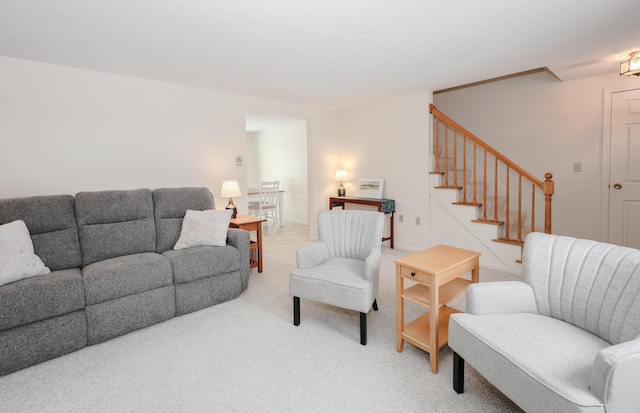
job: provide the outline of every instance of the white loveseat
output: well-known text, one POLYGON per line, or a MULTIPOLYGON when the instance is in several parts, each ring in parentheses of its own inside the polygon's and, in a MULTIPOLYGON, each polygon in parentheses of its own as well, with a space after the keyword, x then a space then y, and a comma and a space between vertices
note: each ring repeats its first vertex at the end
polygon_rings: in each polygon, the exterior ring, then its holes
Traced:
POLYGON ((467 313, 452 314, 449 325, 449 346, 454 350, 454 389, 460 394, 463 390, 464 362, 469 364, 526 412, 639 412, 640 405, 640 251, 598 242, 532 232, 526 239, 523 254, 523 282, 495 282, 472 284, 467 291, 467 313))

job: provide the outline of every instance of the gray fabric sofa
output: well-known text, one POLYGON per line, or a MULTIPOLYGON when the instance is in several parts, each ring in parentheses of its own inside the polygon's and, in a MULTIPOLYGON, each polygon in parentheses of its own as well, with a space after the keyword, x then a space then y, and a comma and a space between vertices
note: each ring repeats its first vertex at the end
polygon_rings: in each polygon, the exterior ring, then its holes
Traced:
POLYGON ((213 196, 207 188, 165 188, 152 191, 148 189, 87 192, 70 195, 41 196, 0 200, 0 225, 22 219, 29 229, 35 252, 52 272, 0 286, 0 376, 161 321, 235 298, 249 285, 249 234, 243 230, 229 229, 226 247, 201 246, 178 250, 172 249, 179 237, 186 210, 214 209, 213 196))
POLYGON ((459 393, 463 391, 464 364, 465 360, 502 392, 527 412, 631 412, 640 410, 640 394, 637 389, 640 382, 640 251, 598 242, 532 232, 526 239, 523 252, 523 282, 494 282, 473 284, 467 288, 467 313, 452 314, 449 324, 449 345, 454 352, 454 389, 459 393))

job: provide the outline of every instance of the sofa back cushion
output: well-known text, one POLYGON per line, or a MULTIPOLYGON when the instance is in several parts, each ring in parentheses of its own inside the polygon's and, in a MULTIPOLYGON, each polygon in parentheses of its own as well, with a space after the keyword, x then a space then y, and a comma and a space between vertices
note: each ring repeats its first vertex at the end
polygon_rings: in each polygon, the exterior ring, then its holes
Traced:
POLYGON ((24 221, 29 231, 34 247, 34 251, 51 270, 58 270, 81 267, 82 259, 78 235, 78 231, 74 208, 74 198, 70 195, 54 195, 7 199, 0 200, 0 225, 17 220, 24 221))
POLYGON ((153 215, 152 191, 148 189, 138 189, 136 190, 117 190, 94 192, 79 192, 75 198, 77 219, 79 230, 79 237, 83 260, 85 266, 95 262, 110 258, 138 253, 155 252, 156 239, 155 226, 153 215))
POLYGON ((588 240, 538 233, 532 233, 526 237, 523 253, 523 280, 533 287, 539 313, 571 323, 613 344, 623 343, 640 335, 640 251, 634 249, 588 240))
POLYGON ((215 209, 213 196, 207 187, 186 187, 184 188, 166 188, 154 189, 153 194, 154 212, 157 235, 157 241, 156 252, 160 253, 172 249, 178 240, 181 232, 183 219, 187 209, 200 211, 211 209, 215 209))

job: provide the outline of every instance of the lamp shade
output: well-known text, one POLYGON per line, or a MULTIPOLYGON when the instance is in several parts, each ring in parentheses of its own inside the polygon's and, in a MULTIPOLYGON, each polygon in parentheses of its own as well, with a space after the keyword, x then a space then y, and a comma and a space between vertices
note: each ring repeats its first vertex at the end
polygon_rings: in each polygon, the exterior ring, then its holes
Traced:
POLYGON ((348 179, 347 176, 347 171, 345 170, 336 170, 335 177, 335 181, 341 181, 339 182, 345 181, 348 179))
POLYGON ((220 195, 222 197, 229 198, 241 196, 241 192, 237 180, 228 180, 223 182, 223 183, 220 195))

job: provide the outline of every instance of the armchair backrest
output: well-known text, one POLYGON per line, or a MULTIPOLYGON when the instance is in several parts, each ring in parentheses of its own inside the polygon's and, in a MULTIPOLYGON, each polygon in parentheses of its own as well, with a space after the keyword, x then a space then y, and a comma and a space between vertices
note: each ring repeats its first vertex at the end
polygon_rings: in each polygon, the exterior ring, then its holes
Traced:
POLYGON ((531 233, 526 237, 523 253, 523 280, 532 286, 539 313, 559 319, 577 326, 613 344, 617 344, 636 338, 640 333, 640 250, 633 249, 594 241, 539 233, 531 233))
POLYGON ((335 257, 357 258, 365 260, 373 247, 381 248, 384 219, 384 214, 380 212, 359 210, 321 210, 318 214, 318 232, 319 240, 327 245, 330 256, 335 257))

